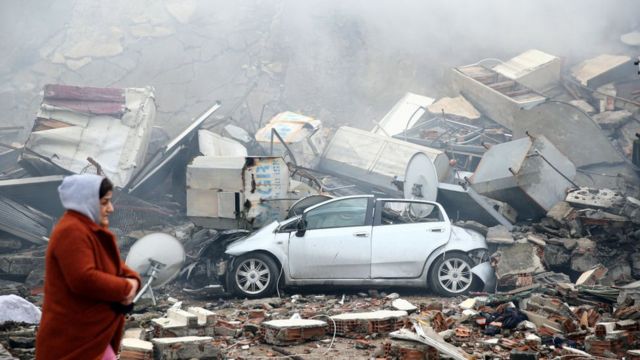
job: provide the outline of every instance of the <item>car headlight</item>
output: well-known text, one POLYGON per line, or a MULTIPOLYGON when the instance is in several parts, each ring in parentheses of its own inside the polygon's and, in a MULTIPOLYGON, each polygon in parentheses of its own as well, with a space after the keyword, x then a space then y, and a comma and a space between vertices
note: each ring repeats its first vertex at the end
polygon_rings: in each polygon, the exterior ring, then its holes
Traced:
POLYGON ((468 256, 474 261, 475 265, 481 264, 481 263, 489 261, 490 257, 489 253, 487 249, 476 249, 469 252, 468 256))

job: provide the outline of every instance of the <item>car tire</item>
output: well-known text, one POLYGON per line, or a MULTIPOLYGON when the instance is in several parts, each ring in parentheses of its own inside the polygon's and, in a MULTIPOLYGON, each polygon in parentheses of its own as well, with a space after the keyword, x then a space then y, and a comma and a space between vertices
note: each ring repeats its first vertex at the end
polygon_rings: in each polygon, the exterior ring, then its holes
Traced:
POLYGON ((268 255, 261 253, 250 253, 241 256, 235 259, 232 271, 229 278, 233 292, 239 296, 249 298, 259 298, 269 296, 275 292, 277 284, 279 272, 276 262, 268 255))
POLYGON ((431 267, 429 275, 430 288, 438 294, 449 297, 457 296, 466 294, 475 288, 474 281, 474 277, 471 271, 473 261, 467 255, 460 253, 445 253, 436 260, 431 267))

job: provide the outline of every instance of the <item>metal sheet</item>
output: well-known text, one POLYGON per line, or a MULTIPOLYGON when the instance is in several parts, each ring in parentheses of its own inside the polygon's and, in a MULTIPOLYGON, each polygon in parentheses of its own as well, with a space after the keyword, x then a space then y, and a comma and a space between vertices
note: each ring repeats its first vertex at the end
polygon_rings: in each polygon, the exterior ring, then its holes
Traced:
MULTIPOLYGON (((101 165, 103 171, 116 186, 124 186, 133 176, 137 168, 144 160, 151 130, 155 116, 155 102, 152 88, 105 89, 48 85, 45 89, 45 96, 39 110, 36 123, 25 145, 29 149, 41 157, 23 156, 23 161, 33 163, 32 167, 48 171, 37 163, 43 163, 43 158, 72 173, 84 173, 92 169, 86 158, 91 157, 101 165), (114 111, 114 107, 125 107, 127 111, 114 111), (44 126, 42 119, 51 120, 51 124, 44 126)), ((49 175, 53 173, 38 172, 49 175)))
POLYGON ((563 200, 567 189, 573 186, 572 180, 576 174, 576 169, 572 162, 557 149, 549 140, 542 136, 532 138, 528 137, 497 145, 488 150, 471 179, 473 188, 479 193, 494 199, 506 202, 518 211, 519 219, 535 219, 545 215, 547 211, 558 202, 563 200))
POLYGON ((192 147, 199 127, 216 111, 221 107, 221 103, 217 102, 197 118, 182 132, 159 151, 150 159, 144 165, 126 185, 123 190, 133 194, 138 194, 146 192, 152 192, 158 184, 162 182, 175 164, 176 161, 183 160, 181 154, 192 147))
POLYGON ((437 201, 444 207, 452 221, 463 220, 474 220, 486 226, 505 225, 509 230, 514 227, 509 220, 500 213, 488 202, 486 198, 478 194, 470 187, 465 188, 459 185, 443 183, 440 183, 438 187, 438 194, 437 201))
POLYGON ((408 163, 412 156, 416 153, 421 152, 427 155, 435 166, 438 174, 438 179, 442 181, 448 178, 450 171, 449 160, 446 154, 442 151, 353 128, 341 126, 335 134, 322 156, 319 166, 320 171, 349 177, 379 187, 393 191, 398 191, 392 183, 396 177, 403 177, 408 163))
POLYGON ((377 124, 370 132, 381 135, 392 136, 400 134, 413 126, 424 114, 427 110, 427 107, 433 103, 434 99, 429 97, 407 92, 377 124))
POLYGON ((6 180, 0 180, 0 193, 17 202, 31 207, 55 217, 61 216, 64 210, 60 201, 57 188, 61 183, 64 176, 60 175, 54 175, 52 176, 34 177, 6 180))
POLYGON ((3 196, 0 196, 0 230, 7 232, 25 240, 38 244, 45 244, 48 240, 48 236, 53 224, 53 219, 45 214, 34 209, 23 205, 3 196))
POLYGON ((198 139, 200 154, 207 156, 236 156, 245 157, 248 155, 245 146, 235 140, 227 138, 207 130, 198 130, 198 139))
POLYGON ((200 189, 213 189, 238 192, 243 190, 244 185, 242 179, 246 158, 245 156, 240 157, 236 156, 229 157, 211 156, 200 156, 193 159, 191 163, 187 166, 186 181, 187 188, 200 189))

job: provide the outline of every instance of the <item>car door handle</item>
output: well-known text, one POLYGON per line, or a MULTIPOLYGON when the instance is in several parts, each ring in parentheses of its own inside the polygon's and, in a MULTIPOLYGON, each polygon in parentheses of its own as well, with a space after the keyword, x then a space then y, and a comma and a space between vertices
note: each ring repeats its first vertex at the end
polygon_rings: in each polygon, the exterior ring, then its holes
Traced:
POLYGON ((434 232, 442 232, 445 230, 442 228, 431 228, 433 229, 429 229, 429 231, 434 232))
POLYGON ((356 232, 352 234, 355 236, 358 237, 368 237, 369 234, 366 232, 356 232))

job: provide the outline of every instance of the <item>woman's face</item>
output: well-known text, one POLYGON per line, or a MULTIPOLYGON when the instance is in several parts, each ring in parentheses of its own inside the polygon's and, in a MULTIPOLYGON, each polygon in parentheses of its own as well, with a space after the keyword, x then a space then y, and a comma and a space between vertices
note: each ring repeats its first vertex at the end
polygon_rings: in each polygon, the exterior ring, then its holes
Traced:
POLYGON ((100 224, 104 227, 108 227, 109 223, 108 216, 115 210, 111 201, 113 193, 109 190, 100 200, 100 224))

